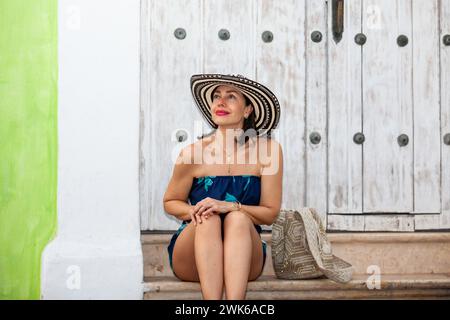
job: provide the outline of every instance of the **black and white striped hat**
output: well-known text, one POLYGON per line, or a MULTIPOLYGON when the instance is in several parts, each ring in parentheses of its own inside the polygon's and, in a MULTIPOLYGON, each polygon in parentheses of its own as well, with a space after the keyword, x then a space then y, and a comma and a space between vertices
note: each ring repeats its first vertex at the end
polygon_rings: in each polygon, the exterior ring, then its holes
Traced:
POLYGON ((253 106, 255 115, 255 122, 257 134, 261 135, 275 128, 278 124, 280 116, 280 108, 278 100, 274 94, 265 86, 257 82, 239 75, 205 74, 200 74, 191 76, 191 90, 195 101, 199 109, 204 117, 213 128, 217 128, 217 125, 213 122, 210 108, 213 100, 212 96, 215 89, 221 85, 232 85, 241 91, 251 102, 253 106))

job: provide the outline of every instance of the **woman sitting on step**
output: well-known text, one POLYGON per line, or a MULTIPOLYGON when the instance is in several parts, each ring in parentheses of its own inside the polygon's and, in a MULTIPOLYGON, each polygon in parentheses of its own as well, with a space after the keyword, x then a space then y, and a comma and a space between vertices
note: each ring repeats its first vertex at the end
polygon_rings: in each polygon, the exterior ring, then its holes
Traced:
POLYGON ((263 85, 241 76, 204 74, 191 76, 191 89, 197 105, 205 118, 214 130, 183 149, 179 155, 163 199, 165 211, 183 221, 181 226, 173 236, 168 248, 170 264, 176 277, 184 281, 200 282, 203 299, 222 299, 224 288, 226 299, 245 299, 248 281, 256 280, 263 271, 266 255, 266 244, 260 237, 261 229, 260 225, 270 225, 275 221, 280 209, 282 193, 282 180, 283 164, 281 147, 270 135, 272 129, 276 127, 279 121, 280 111, 278 100, 272 92, 263 85))

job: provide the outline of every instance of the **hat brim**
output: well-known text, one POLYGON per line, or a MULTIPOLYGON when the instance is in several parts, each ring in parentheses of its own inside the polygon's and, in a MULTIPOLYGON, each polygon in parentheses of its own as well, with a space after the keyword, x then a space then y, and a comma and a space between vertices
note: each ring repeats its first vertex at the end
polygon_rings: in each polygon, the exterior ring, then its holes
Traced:
POLYGON ((191 76, 191 91, 196 104, 203 116, 213 128, 218 128, 212 119, 211 109, 212 101, 212 95, 215 89, 221 85, 230 85, 235 87, 241 91, 251 102, 253 106, 255 115, 255 123, 257 134, 261 135, 277 127, 280 117, 280 108, 278 100, 272 91, 263 85, 257 82, 239 75, 205 74, 200 74, 191 76))

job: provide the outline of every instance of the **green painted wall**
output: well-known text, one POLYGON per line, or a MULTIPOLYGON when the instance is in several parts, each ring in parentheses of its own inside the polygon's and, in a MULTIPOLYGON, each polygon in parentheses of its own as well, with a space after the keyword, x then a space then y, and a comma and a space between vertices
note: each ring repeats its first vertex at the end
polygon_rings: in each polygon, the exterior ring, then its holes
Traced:
POLYGON ((57 0, 0 0, 0 299, 40 299, 41 254, 46 245, 55 235, 57 223, 56 207, 57 187, 57 79, 58 75, 57 54, 57 0))

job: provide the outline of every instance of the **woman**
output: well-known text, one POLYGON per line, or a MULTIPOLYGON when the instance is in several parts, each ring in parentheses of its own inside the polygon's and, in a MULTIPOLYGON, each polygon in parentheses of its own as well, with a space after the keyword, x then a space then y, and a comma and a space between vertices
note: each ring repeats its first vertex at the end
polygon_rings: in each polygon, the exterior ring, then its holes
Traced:
POLYGON ((264 266, 266 254, 266 243, 260 239, 261 224, 272 225, 280 210, 282 190, 282 154, 280 145, 270 137, 270 130, 274 129, 278 123, 280 114, 278 100, 272 92, 261 84, 240 76, 209 74, 191 76, 191 89, 196 103, 204 117, 215 130, 198 141, 184 148, 179 155, 163 200, 165 211, 184 222, 173 236, 168 248, 170 263, 175 276, 184 281, 200 281, 203 299, 221 299, 224 286, 226 299, 245 299, 247 283, 256 279, 261 275, 264 266))

